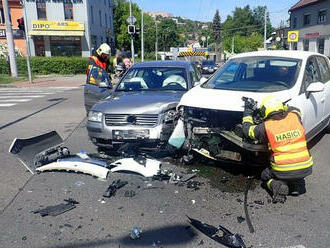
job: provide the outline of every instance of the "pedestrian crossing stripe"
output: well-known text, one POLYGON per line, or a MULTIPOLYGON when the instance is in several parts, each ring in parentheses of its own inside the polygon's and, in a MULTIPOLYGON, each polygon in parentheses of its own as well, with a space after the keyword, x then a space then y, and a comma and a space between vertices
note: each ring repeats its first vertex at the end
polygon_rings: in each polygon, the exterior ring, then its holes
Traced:
POLYGON ((16 105, 16 103, 7 103, 1 104, 0 102, 0 107, 8 107, 16 105))
POLYGON ((180 52, 179 51, 178 56, 204 56, 208 55, 208 53, 204 51, 205 52, 180 52))

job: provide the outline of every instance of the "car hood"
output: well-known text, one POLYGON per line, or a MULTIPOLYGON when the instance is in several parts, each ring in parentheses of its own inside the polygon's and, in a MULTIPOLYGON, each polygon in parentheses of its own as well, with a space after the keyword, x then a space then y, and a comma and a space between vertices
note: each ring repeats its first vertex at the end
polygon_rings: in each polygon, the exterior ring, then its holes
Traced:
POLYGON ((238 91, 202 88, 201 86, 197 86, 192 89, 183 95, 178 106, 186 106, 200 108, 220 110, 237 111, 244 111, 244 103, 242 100, 243 96, 252 98, 260 103, 263 98, 271 94, 277 97, 282 101, 285 102, 291 99, 290 92, 289 90, 281 91, 272 93, 270 92, 258 92, 238 91))
POLYGON ((172 108, 175 108, 180 100, 180 99, 185 92, 183 91, 180 92, 176 91, 140 91, 138 92, 115 92, 109 97, 99 102, 93 106, 92 110, 102 112, 106 114, 158 114, 172 108))

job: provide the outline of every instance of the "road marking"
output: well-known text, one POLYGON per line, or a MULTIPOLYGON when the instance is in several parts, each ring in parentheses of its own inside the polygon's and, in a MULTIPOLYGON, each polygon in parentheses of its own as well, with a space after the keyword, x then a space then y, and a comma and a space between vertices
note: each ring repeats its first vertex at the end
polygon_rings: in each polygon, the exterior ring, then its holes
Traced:
MULTIPOLYGON (((7 96, 15 94, 13 95, 27 95, 31 93, 29 92, 17 92, 13 93, 1 93, 1 95, 7 96)), ((53 94, 55 93, 45 92, 39 92, 36 94, 40 94, 47 95, 53 94)))
POLYGON ((301 245, 295 245, 295 246, 281 247, 284 248, 307 248, 305 246, 301 245))
POLYGON ((16 105, 16 103, 9 103, 5 104, 0 104, 0 107, 8 107, 16 105))
MULTIPOLYGON (((24 96, 0 96, 0 99, 17 98, 21 98, 24 96)), ((45 96, 43 95, 32 95, 30 96, 26 96, 24 97, 35 98, 40 98, 45 96)))
POLYGON ((0 99, 0 102, 27 102, 33 100, 31 99, 0 99))

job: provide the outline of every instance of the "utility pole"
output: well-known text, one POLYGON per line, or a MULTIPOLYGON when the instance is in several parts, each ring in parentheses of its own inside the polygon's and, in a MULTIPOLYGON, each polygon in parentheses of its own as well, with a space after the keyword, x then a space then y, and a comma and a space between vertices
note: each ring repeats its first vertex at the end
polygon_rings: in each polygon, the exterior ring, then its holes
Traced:
POLYGON ((10 63, 11 75, 13 77, 18 77, 17 65, 16 60, 15 51, 15 47, 13 37, 12 28, 12 24, 10 19, 8 3, 8 0, 3 0, 2 2, 5 19, 6 27, 6 33, 8 49, 10 63))
MULTIPOLYGON (((135 64, 135 58, 134 49, 134 45, 133 34, 131 34, 131 51, 132 59, 132 63, 135 64)), ((131 19, 132 17, 132 7, 131 0, 129 1, 130 17, 131 19)))
POLYGON ((267 48, 266 44, 267 34, 267 10, 266 12, 267 8, 265 5, 264 14, 264 50, 268 49, 267 48))
POLYGON ((141 60, 143 63, 144 59, 144 14, 142 9, 141 14, 141 60))
POLYGON ((24 9, 24 31, 26 43, 27 55, 27 65, 29 81, 31 83, 33 83, 32 74, 32 72, 30 62, 30 51, 29 38, 27 32, 27 20, 26 5, 26 0, 22 0, 24 1, 21 1, 23 9, 24 9))
POLYGON ((232 48, 231 53, 234 54, 234 35, 232 38, 232 48))
POLYGON ((158 59, 158 29, 157 20, 155 21, 156 27, 156 35, 155 50, 155 55, 157 61, 158 59))

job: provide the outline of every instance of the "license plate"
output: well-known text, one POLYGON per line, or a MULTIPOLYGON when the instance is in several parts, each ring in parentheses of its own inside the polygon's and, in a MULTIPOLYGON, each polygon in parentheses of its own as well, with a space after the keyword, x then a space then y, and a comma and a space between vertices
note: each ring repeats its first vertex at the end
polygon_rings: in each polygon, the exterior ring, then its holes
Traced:
POLYGON ((112 131, 113 139, 115 140, 132 139, 148 139, 149 137, 149 130, 145 129, 141 129, 143 130, 114 130, 112 131))

